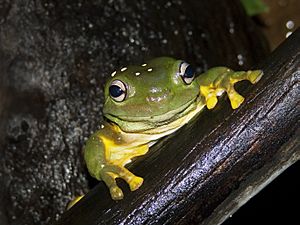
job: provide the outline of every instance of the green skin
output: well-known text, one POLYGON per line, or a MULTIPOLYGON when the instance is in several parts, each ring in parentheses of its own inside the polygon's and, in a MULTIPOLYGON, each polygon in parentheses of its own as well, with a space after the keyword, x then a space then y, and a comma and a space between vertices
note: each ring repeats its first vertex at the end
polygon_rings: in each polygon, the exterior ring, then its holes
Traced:
POLYGON ((239 107, 244 98, 234 90, 234 84, 239 81, 244 80, 248 80, 254 84, 261 78, 262 74, 261 70, 235 72, 225 67, 215 67, 198 76, 189 84, 185 83, 183 77, 180 75, 179 70, 182 61, 167 57, 161 57, 152 60, 140 66, 130 66, 112 74, 113 75, 107 82, 105 89, 104 117, 108 119, 101 125, 101 129, 95 132, 89 139, 84 148, 84 157, 90 174, 98 180, 103 180, 110 190, 111 196, 114 200, 119 200, 123 198, 123 192, 117 185, 115 179, 120 178, 124 179, 129 185, 130 189, 133 191, 139 188, 143 182, 142 178, 134 175, 129 170, 125 168, 126 164, 130 163, 132 158, 146 154, 150 146, 152 145, 159 139, 174 132, 195 117, 205 106, 210 109, 214 108, 217 103, 217 97, 226 92, 234 109, 239 107), (120 80, 126 85, 126 97, 121 101, 117 101, 109 94, 109 88, 114 80, 120 80))

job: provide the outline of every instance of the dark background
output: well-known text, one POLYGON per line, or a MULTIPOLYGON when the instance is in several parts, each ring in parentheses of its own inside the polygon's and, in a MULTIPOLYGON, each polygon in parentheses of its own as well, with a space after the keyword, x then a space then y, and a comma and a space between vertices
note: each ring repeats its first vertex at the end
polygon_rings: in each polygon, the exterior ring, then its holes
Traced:
POLYGON ((258 224, 283 224, 296 225, 300 224, 299 206, 300 194, 299 196, 300 184, 296 177, 299 177, 300 169, 300 161, 291 166, 272 182, 237 211, 233 216, 223 223, 223 225, 258 224))

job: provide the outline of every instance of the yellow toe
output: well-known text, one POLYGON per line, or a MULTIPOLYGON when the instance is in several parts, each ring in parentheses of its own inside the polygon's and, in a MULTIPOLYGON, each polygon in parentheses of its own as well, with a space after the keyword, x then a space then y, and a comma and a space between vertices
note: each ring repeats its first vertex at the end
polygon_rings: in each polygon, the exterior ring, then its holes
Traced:
POLYGON ((207 105, 207 108, 210 109, 214 108, 216 105, 218 101, 216 96, 212 96, 211 98, 210 96, 207 100, 207 104, 206 102, 207 105))
POLYGON ((244 101, 244 97, 242 97, 242 96, 238 94, 233 94, 235 95, 230 96, 230 100, 232 108, 235 109, 239 107, 243 102, 244 101))
POLYGON ((129 184, 131 192, 132 191, 134 191, 138 189, 143 183, 143 178, 139 177, 134 177, 130 182, 129 184))
POLYGON ((110 188, 110 193, 113 200, 119 200, 123 199, 124 196, 122 191, 119 187, 115 186, 114 186, 110 188))
POLYGON ((67 210, 68 210, 76 204, 80 199, 84 197, 84 195, 79 196, 75 197, 72 201, 71 200, 67 206, 67 210))
POLYGON ((261 78, 263 74, 263 71, 261 70, 256 70, 254 71, 250 71, 246 72, 248 73, 248 80, 253 84, 257 83, 261 78))

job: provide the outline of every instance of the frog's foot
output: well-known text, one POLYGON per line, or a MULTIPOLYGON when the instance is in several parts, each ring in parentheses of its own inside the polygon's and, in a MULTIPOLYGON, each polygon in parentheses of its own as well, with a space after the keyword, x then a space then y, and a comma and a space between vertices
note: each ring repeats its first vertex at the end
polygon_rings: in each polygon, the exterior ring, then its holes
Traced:
POLYGON ((241 71, 235 72, 229 69, 221 67, 219 69, 221 73, 216 79, 215 81, 208 86, 200 86, 200 93, 205 97, 207 108, 210 109, 214 108, 217 103, 217 96, 219 96, 225 91, 227 92, 232 108, 235 109, 239 107, 242 103, 244 101, 244 97, 242 96, 235 90, 234 85, 236 83, 243 80, 247 80, 254 84, 259 81, 263 74, 262 70, 248 71, 247 72, 241 71))
POLYGON ((216 81, 219 87, 224 89, 227 93, 233 109, 235 109, 239 107, 242 103, 244 101, 244 97, 239 94, 234 88, 234 84, 238 82, 243 80, 247 80, 251 82, 253 84, 257 83, 261 78, 263 74, 264 73, 260 70, 248 71, 239 71, 235 72, 230 70, 228 70, 228 72, 220 81, 216 81))
POLYGON ((116 182, 115 178, 119 177, 110 172, 108 171, 110 170, 103 170, 100 172, 100 176, 101 178, 105 183, 109 189, 111 196, 113 200, 119 200, 123 199, 124 196, 122 191, 118 186, 116 182))
POLYGON ((80 199, 84 197, 84 195, 81 195, 74 198, 74 199, 69 202, 67 206, 67 210, 68 210, 76 204, 80 199))
POLYGON ((108 187, 109 188, 112 199, 116 200, 120 200, 123 199, 123 195, 124 196, 122 191, 118 186, 115 179, 117 178, 121 178, 126 181, 129 185, 131 191, 135 191, 136 190, 141 186, 143 182, 143 178, 136 176, 124 167, 112 164, 109 164, 104 166, 100 173, 100 175, 101 179, 105 182, 108 187))

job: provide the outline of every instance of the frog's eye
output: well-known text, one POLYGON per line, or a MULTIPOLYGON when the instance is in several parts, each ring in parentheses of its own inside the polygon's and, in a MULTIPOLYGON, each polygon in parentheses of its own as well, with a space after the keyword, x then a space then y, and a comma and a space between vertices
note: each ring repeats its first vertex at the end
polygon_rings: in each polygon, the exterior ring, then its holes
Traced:
POLYGON ((195 76, 195 72, 191 65, 187 64, 189 63, 183 62, 182 62, 179 67, 179 73, 183 80, 186 84, 191 84, 195 76))
POLYGON ((122 81, 118 80, 114 80, 111 84, 109 88, 109 93, 112 99, 118 102, 120 102, 124 100, 126 96, 127 89, 125 84, 122 81))

